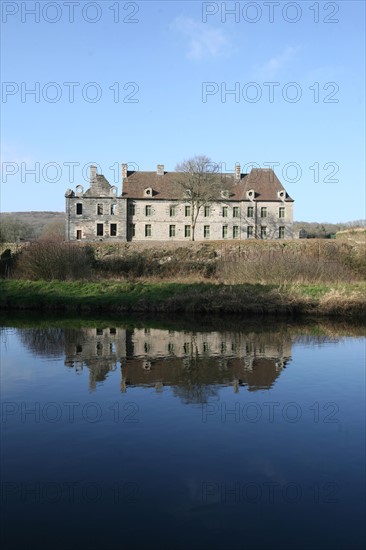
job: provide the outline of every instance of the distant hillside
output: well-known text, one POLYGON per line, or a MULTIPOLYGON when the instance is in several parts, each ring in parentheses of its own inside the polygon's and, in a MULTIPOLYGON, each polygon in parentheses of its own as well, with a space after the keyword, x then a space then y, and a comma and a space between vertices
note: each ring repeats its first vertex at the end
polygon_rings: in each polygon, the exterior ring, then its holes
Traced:
POLYGON ((38 211, 33 211, 29 212, 22 212, 0 213, 0 241, 5 242, 12 242, 22 240, 30 240, 39 238, 43 234, 47 227, 53 229, 57 226, 62 227, 62 224, 65 223, 65 212, 38 211))
POLYGON ((343 231, 358 227, 359 228, 365 227, 366 225, 364 220, 356 220, 351 222, 339 223, 318 222, 314 222, 294 221, 293 227, 294 232, 299 232, 302 228, 309 234, 320 236, 327 234, 336 233, 339 231, 343 231))

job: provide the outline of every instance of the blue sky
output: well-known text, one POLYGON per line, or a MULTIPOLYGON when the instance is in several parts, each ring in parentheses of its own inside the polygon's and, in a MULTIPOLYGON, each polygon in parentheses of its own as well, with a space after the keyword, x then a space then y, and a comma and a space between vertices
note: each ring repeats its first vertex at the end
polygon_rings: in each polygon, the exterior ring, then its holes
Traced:
POLYGON ((173 171, 177 163, 196 154, 205 154, 229 172, 239 162, 248 171, 251 165, 266 166, 274 163, 276 173, 295 202, 295 219, 309 221, 348 221, 365 217, 365 80, 365 5, 364 1, 330 2, 184 2, 174 1, 114 2, 79 2, 2 2, 2 160, 1 211, 64 210, 64 191, 81 183, 86 185, 87 165, 95 162, 110 182, 121 186, 119 165, 125 162, 141 170, 154 170, 159 163, 173 171))

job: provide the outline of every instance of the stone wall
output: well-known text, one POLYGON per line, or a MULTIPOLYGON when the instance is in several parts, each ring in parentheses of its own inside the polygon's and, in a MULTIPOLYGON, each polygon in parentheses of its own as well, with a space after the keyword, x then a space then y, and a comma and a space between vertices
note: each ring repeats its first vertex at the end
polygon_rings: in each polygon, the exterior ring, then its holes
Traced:
POLYGON ((97 198, 78 196, 74 197, 66 198, 66 239, 71 241, 76 240, 81 240, 81 242, 95 242, 107 240, 126 240, 126 219, 127 215, 126 204, 127 200, 119 197, 107 197, 97 198), (103 224, 103 235, 97 235, 97 224, 103 224), (77 204, 82 204, 82 213, 77 215, 77 204), (116 235, 112 235, 114 227, 116 235), (98 208, 100 212, 102 207, 102 213, 98 214, 98 208))
MULTIPOLYGON (((210 204, 210 214, 205 217, 205 210, 202 208, 197 219, 195 234, 195 240, 219 240, 236 238, 242 240, 248 238, 248 226, 252 226, 253 238, 261 236, 261 226, 266 227, 266 239, 279 239, 279 227, 284 227, 284 234, 282 238, 292 239, 293 208, 291 202, 259 202, 241 201, 236 202, 224 201, 210 204), (279 207, 285 207, 285 218, 279 218, 279 207), (261 217, 261 207, 267 208, 266 217, 261 217), (253 207, 253 217, 248 217, 248 207, 253 207)), ((185 226, 191 226, 191 219, 185 210, 189 203, 140 199, 135 201, 129 200, 127 212, 128 218, 127 239, 137 241, 150 240, 169 241, 190 240, 185 231, 185 226), (172 206, 175 206, 175 214, 171 215, 170 211, 172 206), (145 226, 151 226, 151 236, 149 229, 145 226), (134 213, 132 213, 132 204, 134 204, 134 213)))

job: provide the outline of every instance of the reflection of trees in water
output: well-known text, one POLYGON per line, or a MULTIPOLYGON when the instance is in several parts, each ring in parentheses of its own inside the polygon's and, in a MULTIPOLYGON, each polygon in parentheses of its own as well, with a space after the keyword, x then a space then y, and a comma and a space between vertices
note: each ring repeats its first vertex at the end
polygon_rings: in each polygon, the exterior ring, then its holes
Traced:
POLYGON ((194 403, 199 404, 207 402, 209 398, 216 397, 218 393, 220 382, 227 385, 227 365, 222 371, 219 367, 220 362, 215 358, 204 357, 192 354, 191 356, 184 359, 185 367, 182 369, 179 384, 173 387, 173 392, 175 396, 179 397, 186 403, 194 403))
POLYGON ((28 329, 19 329, 19 334, 21 342, 27 349, 36 355, 51 357, 61 357, 64 355, 65 345, 65 330, 62 328, 32 328, 28 329))
POLYGON ((205 384, 201 384, 187 381, 186 385, 182 383, 182 384, 173 388, 173 392, 175 396, 179 397, 186 404, 200 404, 208 402, 209 398, 218 397, 218 387, 213 386, 205 384))
POLYGON ((37 327, 35 328, 22 328, 17 330, 23 345, 30 351, 36 355, 55 357, 63 357, 65 354, 65 345, 78 341, 81 339, 86 340, 82 329, 60 328, 53 327, 51 328, 37 327))

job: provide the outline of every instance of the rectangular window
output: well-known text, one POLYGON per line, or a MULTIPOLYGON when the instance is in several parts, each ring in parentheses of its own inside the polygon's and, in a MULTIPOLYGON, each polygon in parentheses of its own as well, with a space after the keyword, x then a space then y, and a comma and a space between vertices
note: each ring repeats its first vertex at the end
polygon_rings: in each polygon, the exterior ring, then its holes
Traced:
POLYGON ((267 208, 265 207, 261 207, 261 217, 263 218, 267 217, 267 208))
POLYGON ((279 228, 279 239, 284 239, 285 237, 285 228, 286 227, 282 226, 280 227, 279 228))
POLYGON ((210 217, 210 206, 205 206, 204 209, 204 217, 210 217))
POLYGON ((132 216, 136 214, 136 208, 135 204, 129 204, 129 212, 130 216, 132 216))
POLYGON ((171 205, 169 211, 169 213, 171 217, 176 216, 176 207, 175 205, 171 205))
POLYGON ((169 237, 175 237, 176 235, 176 226, 174 225, 170 225, 169 228, 169 237))
POLYGON ((110 224, 110 236, 117 236, 117 224, 113 223, 114 224, 110 224))
POLYGON ((247 238, 252 238, 254 234, 254 227, 252 226, 248 226, 247 229, 247 238))
POLYGON ((191 206, 187 205, 185 207, 185 216, 187 217, 191 215, 191 206))
POLYGON ((76 206, 76 213, 77 215, 81 215, 83 211, 83 207, 82 203, 77 203, 76 206))
POLYGON ((77 230, 76 233, 76 238, 77 240, 81 240, 82 238, 82 230, 77 230))
POLYGON ((135 224, 130 224, 129 227, 130 238, 131 238, 135 237, 136 229, 136 228, 135 224))
POLYGON ((151 237, 152 233, 151 228, 151 224, 146 224, 145 227, 145 237, 151 237))
POLYGON ((152 214, 152 209, 151 205, 146 205, 145 208, 145 216, 151 216, 152 214))
POLYGON ((239 237, 239 226, 233 226, 233 238, 235 239, 239 237))
POLYGON ((267 227, 265 226, 261 226, 261 237, 262 239, 266 238, 267 234, 267 227))
POLYGON ((208 239, 209 237, 210 239, 210 227, 209 225, 205 225, 204 228, 204 238, 208 239))
POLYGON ((251 218, 254 217, 254 207, 251 206, 247 208, 247 217, 251 218))
POLYGON ((225 239, 228 237, 228 226, 226 225, 225 224, 222 228, 222 238, 225 239))
POLYGON ((233 207, 233 216, 234 218, 238 218, 239 216, 239 207, 233 207))
POLYGON ((191 236, 191 226, 189 225, 185 225, 184 230, 184 236, 188 238, 192 237, 191 236))
POLYGON ((285 207, 280 207, 279 210, 279 218, 285 218, 285 207))
POLYGON ((102 223, 98 223, 97 226, 97 236, 103 236, 104 232, 104 227, 102 223))
POLYGON ((115 215, 116 213, 116 204, 114 203, 111 204, 110 213, 111 215, 115 215))
POLYGON ((97 203, 97 215, 103 215, 103 204, 99 203, 98 205, 97 203))
POLYGON ((227 217, 228 215, 228 207, 226 206, 225 205, 222 209, 222 215, 223 217, 227 217))

